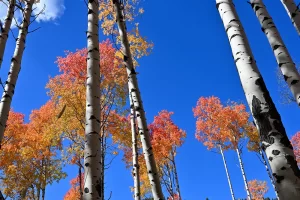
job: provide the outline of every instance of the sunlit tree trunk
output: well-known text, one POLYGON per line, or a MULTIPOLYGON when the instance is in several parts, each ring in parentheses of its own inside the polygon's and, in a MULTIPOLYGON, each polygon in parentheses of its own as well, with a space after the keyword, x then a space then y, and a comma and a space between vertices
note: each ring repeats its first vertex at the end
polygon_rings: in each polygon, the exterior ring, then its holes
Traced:
POLYGON ((143 151, 145 159, 147 171, 148 171, 148 175, 151 186, 153 197, 156 200, 162 200, 164 199, 161 187, 155 159, 153 154, 152 147, 148 130, 147 125, 145 114, 139 89, 135 71, 128 41, 125 21, 123 13, 121 6, 122 6, 119 0, 113 0, 115 11, 116 9, 117 21, 122 47, 123 52, 124 56, 124 62, 128 76, 128 83, 129 95, 131 95, 134 106, 139 133, 141 139, 143 151))
POLYGON ((295 0, 281 0, 281 1, 287 12, 291 20, 299 35, 300 35, 300 14, 299 5, 297 6, 294 1, 295 0))
POLYGON ((221 146, 219 145, 220 152, 222 156, 223 161, 226 174, 229 186, 232 199, 233 200, 235 200, 235 198, 233 190, 231 181, 227 166, 226 160, 221 146))
POLYGON ((13 15, 14 17, 15 3, 16 3, 15 0, 10 0, 9 3, 6 17, 3 25, 2 30, 0 33, 0 68, 1 68, 3 60, 4 53, 5 51, 6 43, 8 38, 9 32, 12 23, 13 15))
POLYGON ((138 153, 138 149, 137 136, 135 115, 134 106, 132 100, 131 95, 129 95, 130 105, 130 119, 131 123, 132 141, 132 149, 133 163, 133 167, 132 171, 134 182, 134 198, 135 200, 139 200, 141 199, 140 186, 140 176, 139 172, 138 153))
POLYGON ((23 54, 25 47, 26 37, 28 33, 28 29, 30 24, 30 19, 32 11, 32 7, 34 2, 34 0, 29 0, 25 2, 25 7, 23 15, 24 16, 16 43, 15 51, 11 60, 11 64, 7 80, 5 83, 5 89, 4 89, 0 104, 0 144, 2 141, 4 132, 12 100, 15 91, 15 87, 17 82, 18 76, 21 69, 21 63, 23 54))
POLYGON ((102 199, 103 197, 101 185, 101 155, 102 157, 100 134, 100 65, 99 42, 99 38, 98 31, 99 27, 98 18, 99 4, 98 0, 88 0, 88 19, 87 42, 88 55, 87 56, 87 69, 86 92, 86 114, 85 137, 84 162, 84 185, 83 200, 89 200, 102 199))
POLYGON ((252 199, 251 196, 249 189, 247 180, 244 168, 242 159, 240 154, 240 150, 237 148, 236 150, 239 162, 240 168, 241 170, 244 183, 247 195, 247 200, 251 200, 252 199))
POLYGON ((274 189, 277 199, 278 200, 279 200, 278 192, 274 182, 274 180, 272 176, 272 174, 267 163, 266 159, 262 150, 259 150, 259 153, 262 159, 264 165, 266 169, 268 175, 271 181, 271 183, 274 189))
POLYGON ((270 44, 277 61, 279 67, 285 80, 289 87, 298 105, 300 106, 300 76, 292 59, 274 23, 265 6, 264 5, 262 0, 250 0, 251 5, 261 25, 262 29, 266 36, 270 44))
POLYGON ((216 0, 218 10, 222 19, 231 47, 233 56, 235 61, 245 95, 253 117, 259 132, 263 150, 265 151, 275 179, 276 187, 278 190, 280 200, 285 200, 300 199, 300 171, 298 168, 293 151, 293 148, 287 136, 279 114, 272 100, 261 75, 258 69, 241 23, 235 10, 232 0, 216 0))

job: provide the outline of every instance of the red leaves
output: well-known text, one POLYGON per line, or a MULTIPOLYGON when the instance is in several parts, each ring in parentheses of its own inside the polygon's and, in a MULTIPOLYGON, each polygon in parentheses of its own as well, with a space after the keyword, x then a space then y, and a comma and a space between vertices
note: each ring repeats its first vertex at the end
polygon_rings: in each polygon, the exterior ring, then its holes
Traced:
POLYGON ((175 113, 164 110, 160 112, 159 112, 158 116, 155 116, 154 120, 149 126, 149 130, 151 137, 151 141, 155 156, 156 159, 158 163, 169 157, 171 152, 173 152, 175 147, 179 147, 183 144, 183 140, 186 136, 186 132, 181 129, 172 121, 171 116, 175 113))
POLYGON ((253 200, 262 200, 265 194, 268 190, 267 184, 266 181, 264 181, 252 180, 248 182, 248 184, 249 190, 253 200))
POLYGON ((239 141, 243 135, 248 130, 251 125, 248 120, 249 119, 249 115, 244 104, 238 104, 234 102, 230 102, 227 106, 223 106, 220 101, 219 97, 210 97, 206 98, 202 97, 198 101, 196 106, 197 107, 193 108, 194 115, 197 119, 196 124, 196 133, 195 137, 205 145, 208 149, 215 148, 217 144, 222 144, 223 149, 232 148, 236 149, 239 141))
POLYGON ((298 132, 292 137, 291 142, 293 146, 294 153, 296 157, 296 162, 297 160, 299 166, 300 161, 300 132, 298 132))

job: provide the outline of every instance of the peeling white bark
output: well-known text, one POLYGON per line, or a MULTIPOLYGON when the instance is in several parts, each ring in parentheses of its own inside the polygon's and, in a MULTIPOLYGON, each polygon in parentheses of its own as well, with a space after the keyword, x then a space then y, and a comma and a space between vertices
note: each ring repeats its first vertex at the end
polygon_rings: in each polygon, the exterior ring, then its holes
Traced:
POLYGON ((21 70, 21 62, 23 55, 23 54, 25 47, 26 37, 28 32, 28 28, 30 23, 30 19, 32 11, 32 7, 34 2, 34 0, 29 0, 25 2, 24 14, 22 15, 24 16, 16 43, 15 51, 11 60, 11 64, 7 80, 5 83, 5 87, 3 93, 0 104, 0 144, 2 141, 6 124, 12 100, 15 90, 15 88, 20 70, 21 70))
POLYGON ((134 182, 134 199, 137 200, 141 200, 140 185, 140 181, 139 166, 140 168, 138 161, 138 150, 137 135, 136 126, 135 113, 134 106, 132 100, 131 95, 129 95, 130 105, 130 119, 131 123, 132 141, 132 149, 133 163, 133 167, 132 171, 134 182))
POLYGON ((229 186, 232 199, 233 200, 235 200, 235 198, 233 190, 231 181, 227 166, 226 160, 221 146, 219 145, 220 152, 222 156, 223 161, 226 174, 229 186))
POLYGON ((300 14, 299 5, 296 5, 294 1, 295 0, 281 0, 281 1, 287 12, 292 22, 292 23, 297 31, 300 36, 300 14))
POLYGON ((3 28, 1 32, 0 33, 0 68, 1 68, 3 60, 4 53, 5 51, 6 43, 8 38, 9 32, 12 22, 12 21, 14 14, 15 4, 15 0, 10 0, 9 2, 9 6, 8 8, 6 17, 2 28, 3 28))
POLYGON ((262 0, 250 0, 251 5, 261 25, 262 29, 266 36, 270 44, 277 62, 281 72, 293 95, 298 105, 300 106, 300 76, 292 59, 282 39, 278 30, 277 29, 262 0))
POLYGON ((120 0, 113 0, 114 6, 116 13, 117 19, 116 19, 118 26, 122 47, 124 58, 124 62, 128 76, 128 84, 129 94, 131 95, 132 99, 134 105, 133 106, 136 113, 136 117, 138 128, 139 134, 141 139, 142 145, 146 166, 154 200, 162 200, 164 199, 161 186, 156 164, 153 152, 146 120, 145 113, 143 106, 141 97, 136 76, 136 73, 134 67, 127 34, 125 21, 121 6, 120 0))
POLYGON ((272 100, 261 75, 257 67, 245 33, 234 7, 232 0, 216 0, 218 10, 222 20, 229 40, 235 62, 245 95, 253 117, 259 132, 264 151, 266 152, 275 180, 276 187, 278 190, 280 200, 295 200, 300 199, 300 171, 297 165, 291 144, 287 136, 279 114, 272 100))
POLYGON ((244 168, 242 159, 240 153, 239 149, 237 148, 236 150, 238 158, 241 171, 245 187, 247 195, 247 200, 251 200, 252 199, 249 189, 247 180, 244 168))
POLYGON ((98 0, 88 0, 88 19, 87 42, 87 46, 88 52, 87 59, 86 102, 86 113, 85 136, 84 163, 84 179, 83 200, 90 200, 103 199, 103 195, 101 185, 102 182, 101 177, 101 167, 102 169, 101 160, 102 152, 101 148, 100 129, 100 83, 100 64, 99 41, 99 37, 98 32, 99 25, 98 20, 99 4, 98 0))

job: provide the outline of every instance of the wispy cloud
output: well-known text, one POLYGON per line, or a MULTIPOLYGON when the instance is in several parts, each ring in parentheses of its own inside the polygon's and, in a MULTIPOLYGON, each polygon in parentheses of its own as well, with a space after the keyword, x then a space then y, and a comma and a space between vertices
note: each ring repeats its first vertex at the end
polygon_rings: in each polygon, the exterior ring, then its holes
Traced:
MULTIPOLYGON (((65 9, 64 2, 64 0, 40 0, 40 2, 35 4, 34 7, 35 8, 33 12, 34 15, 39 13, 43 10, 44 6, 45 8, 44 12, 39 15, 36 21, 39 22, 44 21, 42 22, 53 21, 56 25, 57 23, 57 21, 56 20, 61 17, 64 13, 65 9)), ((0 19, 3 20, 4 20, 7 12, 7 8, 1 1, 0 4, 0 19)), ((20 11, 17 11, 15 14, 15 18, 20 22, 22 20, 20 11)), ((15 23, 13 23, 13 26, 15 26, 15 23)))

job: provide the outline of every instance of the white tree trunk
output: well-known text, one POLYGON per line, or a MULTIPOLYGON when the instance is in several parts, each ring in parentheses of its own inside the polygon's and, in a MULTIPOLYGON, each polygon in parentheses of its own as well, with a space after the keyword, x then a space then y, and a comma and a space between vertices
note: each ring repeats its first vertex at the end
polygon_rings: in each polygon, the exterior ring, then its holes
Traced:
POLYGON ((292 200, 300 199, 300 171, 298 168, 293 151, 293 148, 287 136, 279 114, 272 100, 261 75, 258 69, 241 23, 235 10, 232 0, 216 0, 218 10, 222 19, 231 47, 233 55, 248 104, 257 127, 263 147, 263 149, 266 153, 271 168, 276 181, 276 187, 278 190, 280 200, 292 200))
POLYGON ((98 0, 88 0, 88 19, 87 42, 88 55, 87 56, 87 73, 86 88, 86 114, 85 137, 84 162, 84 180, 83 199, 88 200, 103 199, 101 184, 102 183, 101 176, 101 160, 102 152, 101 148, 100 129, 100 69, 99 37, 98 32, 99 25, 98 20, 99 4, 98 0))
POLYGON ((281 0, 281 1, 287 12, 291 20, 299 35, 300 35, 300 14, 299 5, 297 6, 294 1, 295 0, 281 0))
POLYGON ((124 62, 128 76, 128 86, 129 92, 132 98, 133 103, 136 114, 136 119, 137 121, 139 134, 141 139, 144 156, 145 158, 146 166, 154 200, 162 200, 164 199, 161 187, 160 182, 159 176, 153 152, 146 120, 145 114, 139 89, 133 62, 126 30, 126 26, 124 16, 121 7, 119 0, 113 0, 115 11, 116 9, 117 21, 122 47, 123 52, 124 56, 124 62))
POLYGON ((139 166, 140 168, 138 161, 138 148, 137 137, 136 124, 134 106, 132 100, 131 95, 129 95, 130 105, 130 119, 131 123, 132 141, 132 149, 133 163, 133 167, 132 171, 134 182, 134 199, 137 200, 141 200, 140 185, 140 181, 139 166))
POLYGON ((11 60, 11 64, 7 80, 5 83, 5 89, 4 89, 0 104, 0 144, 2 141, 6 124, 13 96, 15 91, 15 87, 17 82, 18 76, 21 69, 21 63, 25 47, 26 37, 28 33, 28 29, 30 24, 30 19, 32 11, 32 7, 34 2, 34 0, 28 0, 27 2, 26 0, 23 16, 24 16, 16 43, 15 51, 11 60))
POLYGON ((275 185, 274 180, 272 176, 272 174, 267 163, 263 152, 261 151, 263 150, 259 150, 259 153, 263 161, 263 163, 266 169, 268 175, 271 181, 271 183, 274 189, 277 199, 278 200, 279 200, 279 197, 276 186, 275 185))
POLYGON ((252 199, 251 195, 249 190, 248 183, 245 172, 242 159, 240 153, 240 152, 238 148, 236 150, 238 158, 241 171, 245 187, 247 195, 247 199, 250 200, 252 199))
POLYGON ((289 87, 298 105, 300 106, 300 76, 292 59, 274 23, 265 6, 264 5, 262 0, 250 0, 251 5, 261 25, 262 29, 266 36, 270 44, 274 54, 279 67, 285 80, 289 87))
POLYGON ((226 160, 221 146, 219 145, 220 152, 222 156, 223 161, 226 174, 229 186, 232 199, 233 200, 235 200, 235 198, 233 190, 231 181, 227 166, 226 160))
POLYGON ((15 0, 10 0, 9 3, 9 4, 6 17, 2 28, 3 28, 1 32, 0 33, 0 68, 1 68, 3 60, 6 44, 8 38, 9 32, 12 23, 13 15, 14 17, 15 2, 16 4, 15 0))
MULTIPOLYGON (((172 161, 174 169, 174 173, 176 184, 176 191, 179 197, 179 200, 182 200, 180 189, 179 180, 177 170, 175 159, 174 153, 172 151, 171 155, 172 153, 172 161)), ((174 152, 176 151, 175 149, 174 152)), ((176 150, 176 147, 175 148, 176 150)))

